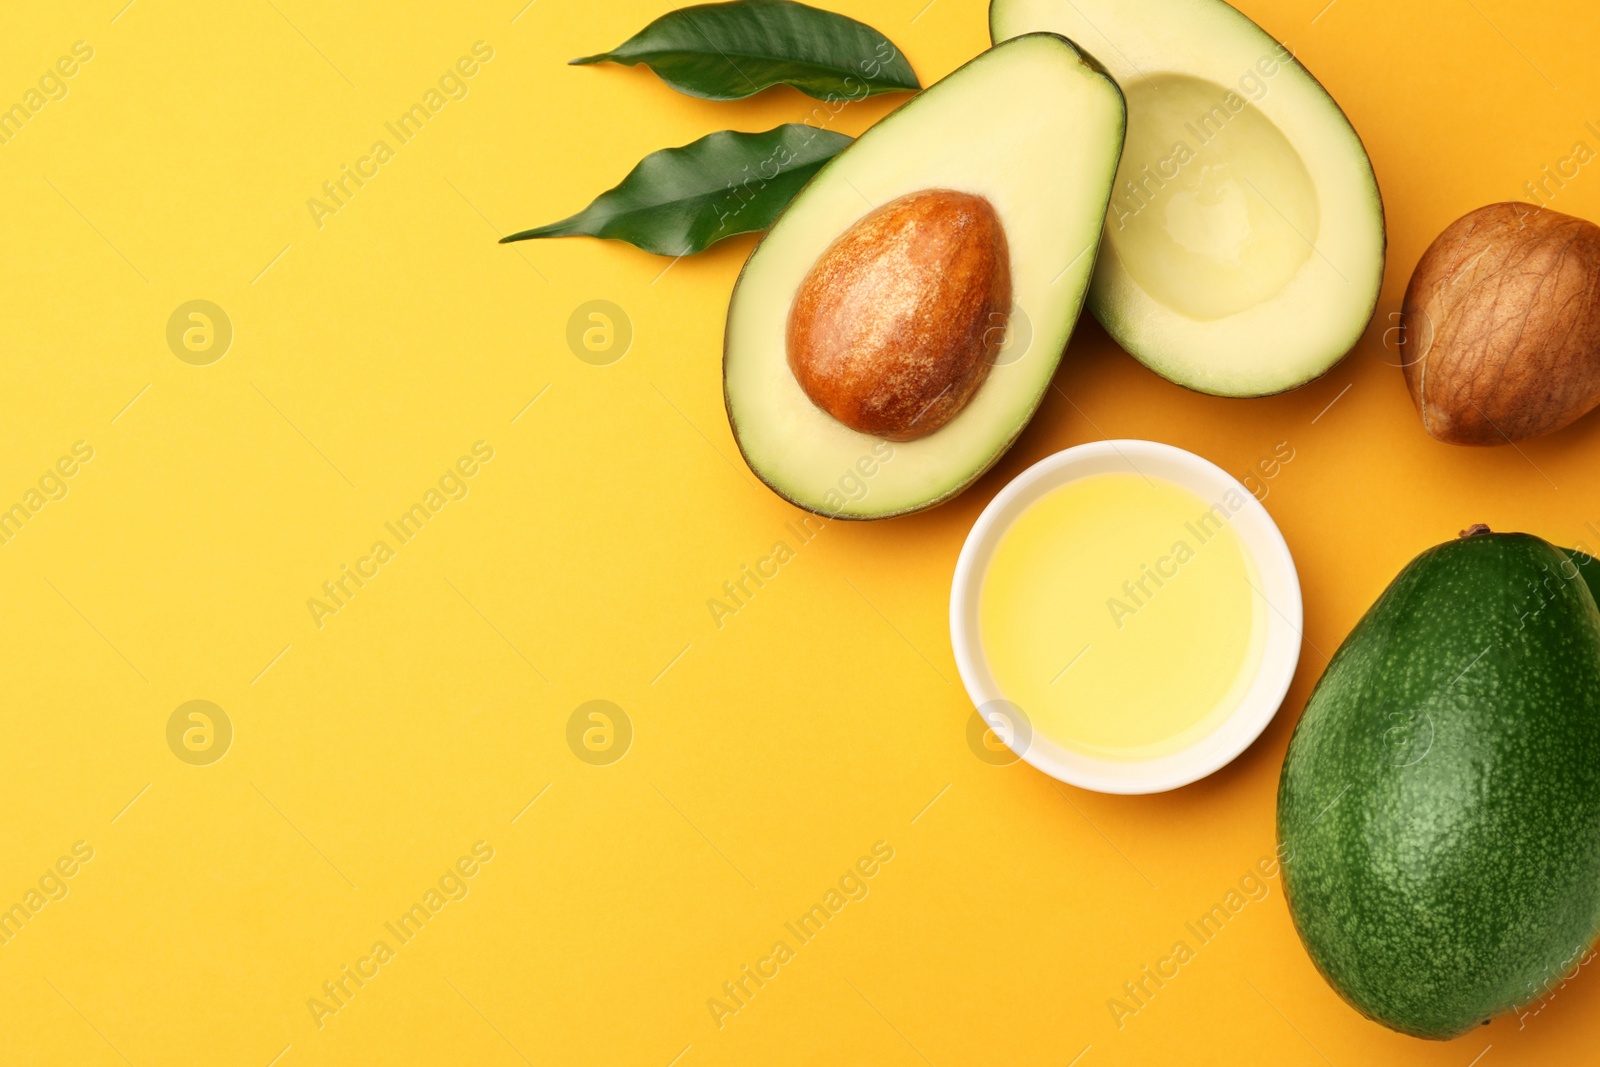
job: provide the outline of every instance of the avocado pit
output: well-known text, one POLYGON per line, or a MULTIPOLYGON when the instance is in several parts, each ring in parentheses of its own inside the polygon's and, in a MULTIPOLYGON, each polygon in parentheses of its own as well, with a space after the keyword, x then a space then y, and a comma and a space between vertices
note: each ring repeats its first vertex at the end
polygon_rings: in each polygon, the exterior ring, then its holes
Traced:
POLYGON ((821 254, 796 291, 787 322, 787 360, 794 377, 811 401, 851 430, 902 442, 931 434, 957 416, 981 386, 1005 338, 1012 298, 1010 255, 1004 229, 992 204, 985 197, 946 189, 928 189, 907 194, 862 216, 821 254))

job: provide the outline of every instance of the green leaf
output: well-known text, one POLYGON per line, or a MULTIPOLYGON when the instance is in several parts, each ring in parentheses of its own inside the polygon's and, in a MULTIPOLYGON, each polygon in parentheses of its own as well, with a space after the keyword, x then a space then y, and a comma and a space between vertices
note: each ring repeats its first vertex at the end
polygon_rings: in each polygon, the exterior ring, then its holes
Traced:
POLYGON ((897 48, 882 34, 857 20, 789 0, 735 0, 684 7, 666 14, 611 51, 570 61, 576 65, 610 62, 648 65, 669 85, 685 94, 715 100, 732 100, 747 97, 777 84, 788 84, 812 97, 830 100, 921 89, 917 77, 897 48))
POLYGON ((590 236, 621 240, 659 255, 680 256, 696 253, 729 236, 768 228, 811 175, 852 140, 848 136, 792 122, 762 133, 719 131, 681 147, 659 150, 646 156, 616 187, 601 194, 588 207, 567 219, 502 238, 501 243, 545 237, 590 236))

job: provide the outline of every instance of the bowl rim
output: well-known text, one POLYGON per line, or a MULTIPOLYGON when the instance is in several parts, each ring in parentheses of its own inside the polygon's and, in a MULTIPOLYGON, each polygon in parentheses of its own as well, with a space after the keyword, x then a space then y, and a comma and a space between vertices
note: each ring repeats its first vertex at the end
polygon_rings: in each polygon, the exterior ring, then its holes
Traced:
POLYGON ((1140 439, 1108 439, 1074 446, 1045 457, 1018 474, 986 506, 967 535, 953 573, 950 604, 950 637, 958 671, 977 714, 995 731, 1021 759, 1054 778, 1089 790, 1117 794, 1146 794, 1179 788, 1212 774, 1239 756, 1261 735, 1279 710, 1294 678, 1303 642, 1303 603, 1299 577, 1286 541, 1264 506, 1241 482, 1207 459, 1177 446, 1140 439), (1144 760, 1108 760, 1071 750, 1012 722, 996 703, 1012 708, 990 676, 981 645, 976 615, 982 581, 996 542, 1019 513, 1053 489, 1088 476, 1121 470, 1138 473, 1184 487, 1210 504, 1236 492, 1241 502, 1228 519, 1254 564, 1266 610, 1267 636, 1260 667, 1238 703, 1212 731, 1175 753, 1144 760))

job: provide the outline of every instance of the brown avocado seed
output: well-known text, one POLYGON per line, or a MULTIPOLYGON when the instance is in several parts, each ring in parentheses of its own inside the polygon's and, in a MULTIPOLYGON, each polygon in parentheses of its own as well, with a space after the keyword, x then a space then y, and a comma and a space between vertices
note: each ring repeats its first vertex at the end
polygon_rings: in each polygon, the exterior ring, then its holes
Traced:
POLYGON ((1424 254, 1409 282, 1402 310, 1401 354, 1406 382, 1427 432, 1441 441, 1470 445, 1492 445, 1520 441, 1565 427, 1600 404, 1600 227, 1581 219, 1526 204, 1500 202, 1470 212, 1445 229, 1424 254))
POLYGON ((798 288, 788 317, 786 358, 805 395, 841 423, 860 432, 899 442, 925 436, 945 425, 965 407, 984 380, 1004 340, 1012 298, 1009 250, 1004 230, 993 205, 984 197, 945 189, 928 189, 903 196, 861 217, 822 253, 798 288))

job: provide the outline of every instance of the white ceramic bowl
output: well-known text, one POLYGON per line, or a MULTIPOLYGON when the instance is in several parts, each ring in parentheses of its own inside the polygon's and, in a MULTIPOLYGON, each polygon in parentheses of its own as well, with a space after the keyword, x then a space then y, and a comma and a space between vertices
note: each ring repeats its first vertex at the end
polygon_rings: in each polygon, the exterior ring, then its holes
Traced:
POLYGON ((1242 484, 1211 462, 1175 446, 1140 440, 1108 440, 1071 447, 1031 466, 1006 486, 980 515, 963 546, 954 575, 950 613, 951 638, 958 669, 969 697, 992 728, 1028 763, 1055 778, 1086 789, 1121 794, 1157 793, 1189 784, 1217 770, 1238 756, 1260 735, 1280 707, 1296 669, 1302 640, 1302 597, 1295 565, 1282 535, 1264 507, 1242 484), (1213 732, 1179 752, 1147 760, 1110 760, 1069 749, 1006 718, 1004 695, 993 679, 983 651, 978 624, 979 592, 996 544, 1017 516, 1045 493, 1088 475, 1133 471, 1183 487, 1210 503, 1233 491, 1244 501, 1229 521, 1256 567, 1267 619, 1267 635, 1258 673, 1237 705, 1213 732))

